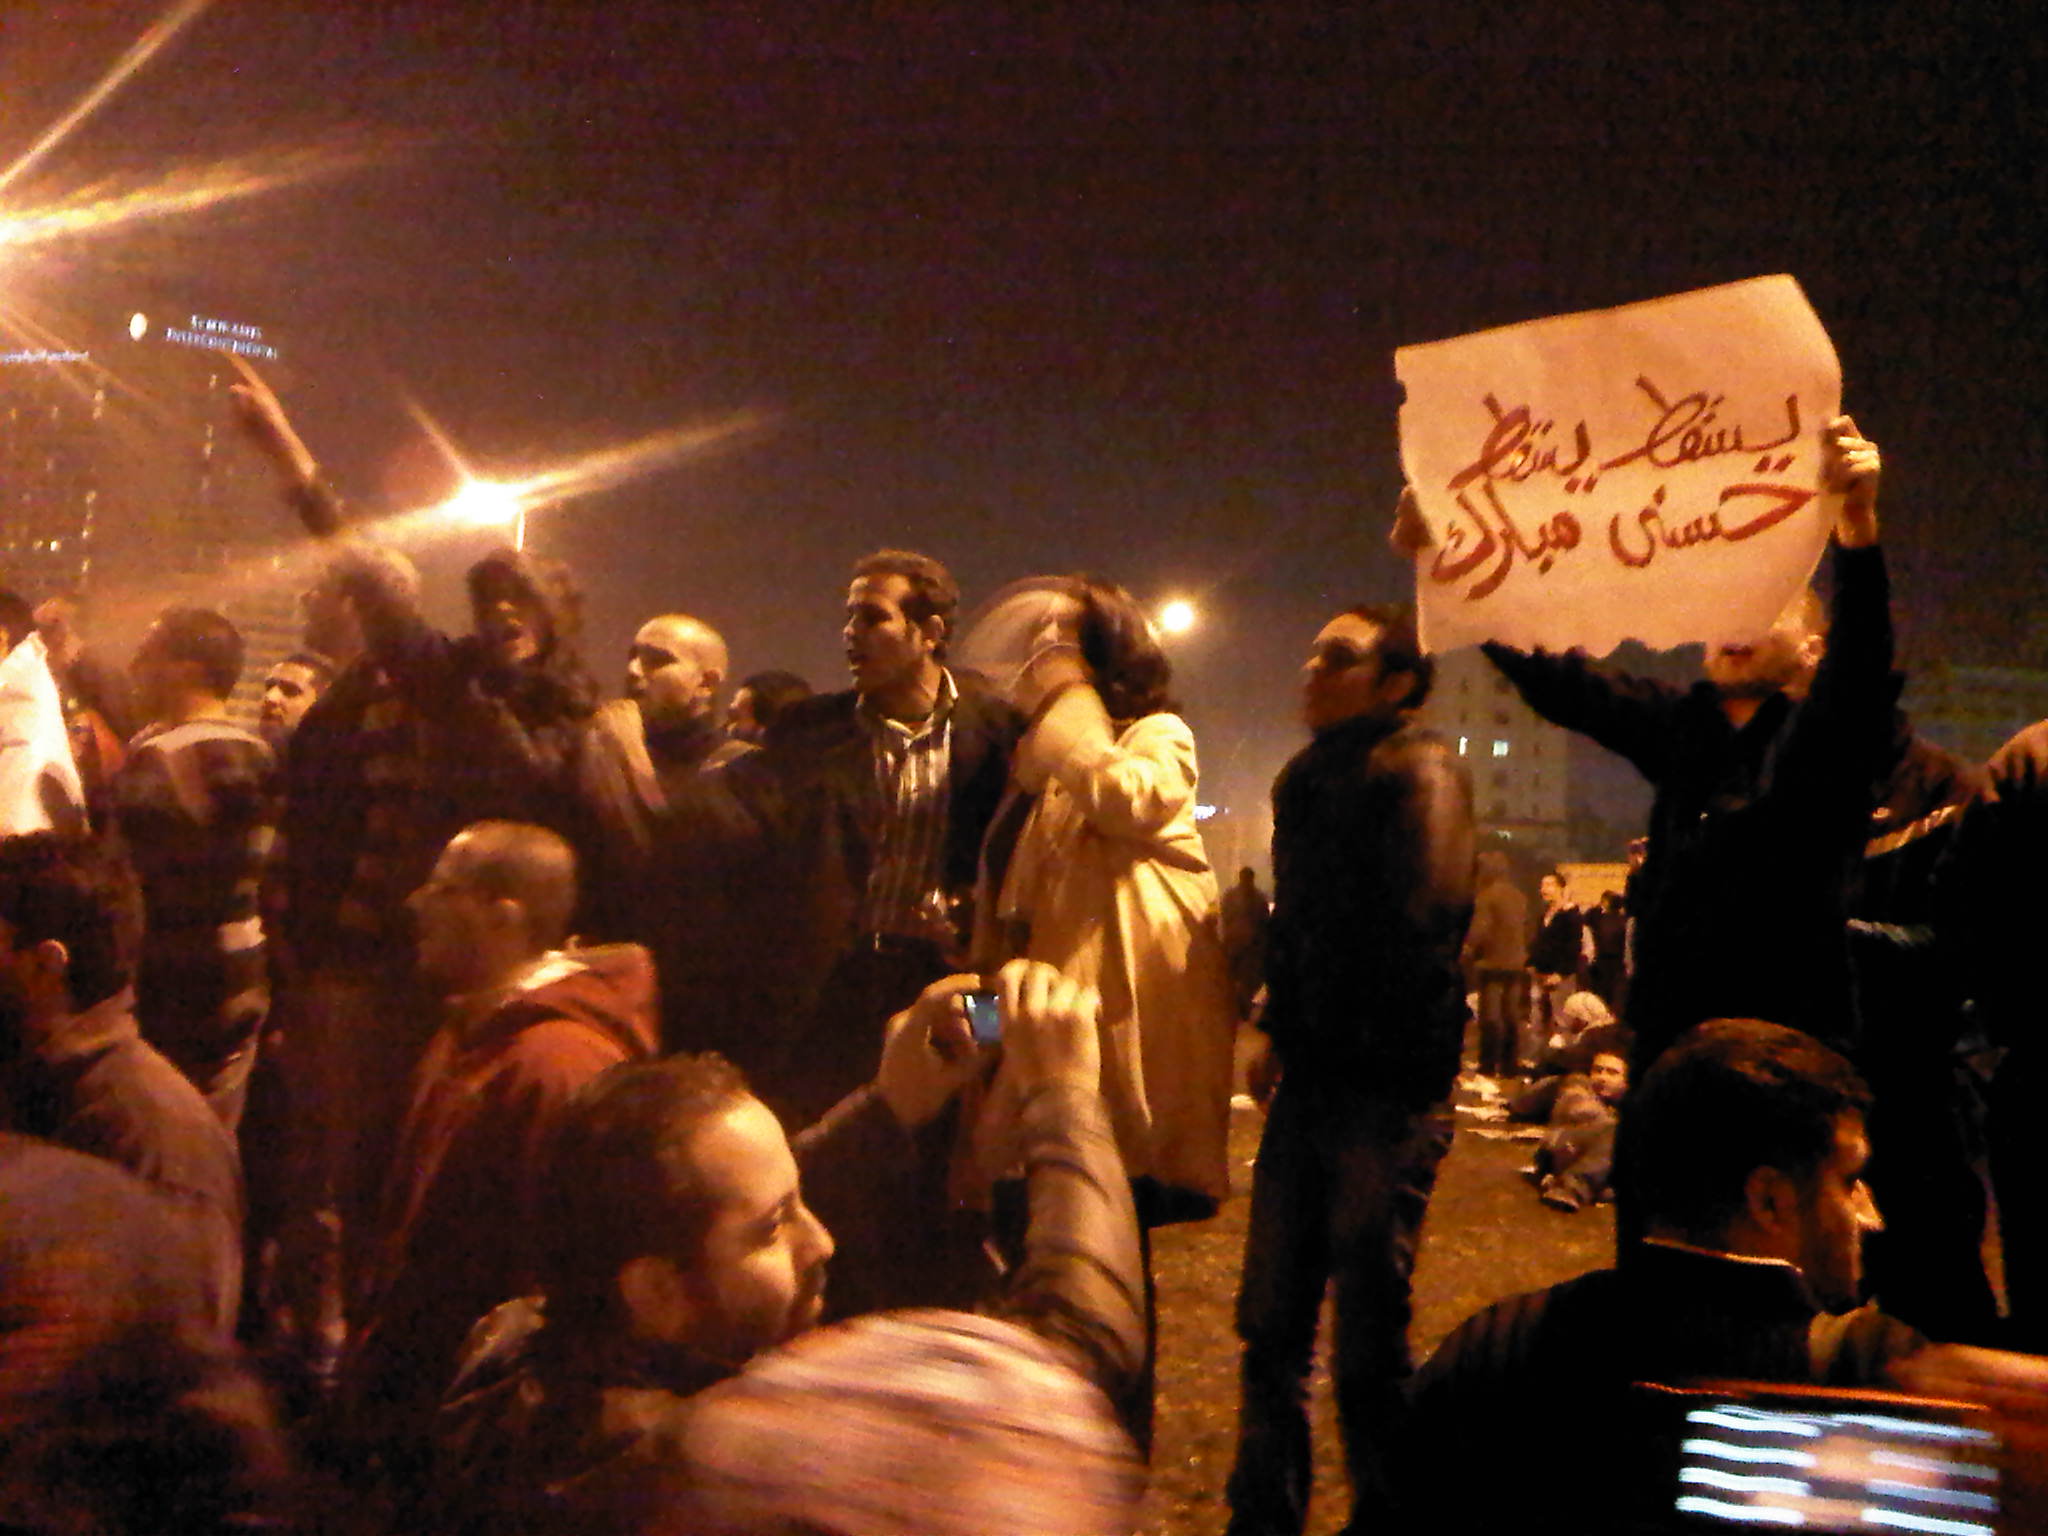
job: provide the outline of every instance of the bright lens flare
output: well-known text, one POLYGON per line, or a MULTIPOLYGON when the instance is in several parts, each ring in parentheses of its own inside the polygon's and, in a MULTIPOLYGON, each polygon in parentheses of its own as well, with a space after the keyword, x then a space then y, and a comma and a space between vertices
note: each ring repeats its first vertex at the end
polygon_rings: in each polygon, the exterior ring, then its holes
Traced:
POLYGON ((1161 630, 1169 634, 1185 634, 1193 628, 1198 617, 1194 605, 1184 600, 1173 600, 1164 605, 1159 614, 1158 621, 1161 630))
POLYGON ((28 149, 0 174, 0 193, 5 191, 60 145, 108 99, 210 4, 210 0, 180 0, 133 44, 111 70, 66 113, 40 135, 28 149))
POLYGON ((439 510, 442 516, 472 526, 489 526, 515 523, 524 509, 517 487, 486 480, 469 480, 439 510))
POLYGON ((244 156, 201 165, 175 167, 145 182, 101 182, 30 207, 0 208, 0 252, 100 234, 141 221, 202 212, 314 178, 352 170, 373 158, 373 151, 302 149, 244 156))
POLYGON ((748 410, 717 421, 673 429, 581 455, 518 479, 493 479, 475 474, 468 457, 421 407, 412 403, 411 412, 458 479, 458 490, 444 502, 386 522, 386 532, 396 535, 411 531, 407 525, 456 522, 468 526, 512 526, 516 542, 523 533, 525 516, 665 470, 692 458, 732 447, 766 429, 769 418, 748 410))

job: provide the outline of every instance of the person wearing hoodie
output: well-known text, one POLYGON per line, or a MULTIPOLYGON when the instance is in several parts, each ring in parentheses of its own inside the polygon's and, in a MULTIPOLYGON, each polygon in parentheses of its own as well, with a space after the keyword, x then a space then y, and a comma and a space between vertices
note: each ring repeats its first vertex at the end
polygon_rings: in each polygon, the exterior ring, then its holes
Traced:
MULTIPOLYGON (((300 724, 286 757, 282 819, 284 943, 300 974, 292 1017, 297 1057, 295 1103, 306 1107, 296 1202, 331 1201, 302 1233, 316 1248, 338 1230, 340 1279, 321 1278, 320 1287, 359 1293, 369 1250, 358 1238, 370 1224, 405 1104, 398 1095, 431 1032, 434 1002, 413 974, 407 896, 425 882, 448 839, 473 822, 496 819, 551 825, 567 811, 575 745, 598 697, 579 657, 580 595, 563 565, 505 548, 485 556, 468 572, 474 634, 452 638, 429 624, 421 608, 417 574, 402 556, 351 536, 344 507, 268 385, 244 364, 236 397, 249 438, 276 471, 284 498, 331 558, 306 598, 306 646, 338 661, 338 676, 300 724)), ((303 1276, 333 1261, 311 1254, 284 1265, 303 1276)))
POLYGON ((556 1116, 578 1088, 614 1065, 657 1055, 654 972, 646 951, 634 945, 562 949, 576 901, 575 857, 562 837, 539 826, 484 821, 454 837, 410 903, 418 927, 418 970, 444 997, 442 1020, 419 1065, 389 1184, 365 1304, 341 1371, 344 1418, 398 1474, 453 1372, 464 1337, 479 1318, 533 1283, 539 1237, 534 1208, 539 1165, 556 1116))

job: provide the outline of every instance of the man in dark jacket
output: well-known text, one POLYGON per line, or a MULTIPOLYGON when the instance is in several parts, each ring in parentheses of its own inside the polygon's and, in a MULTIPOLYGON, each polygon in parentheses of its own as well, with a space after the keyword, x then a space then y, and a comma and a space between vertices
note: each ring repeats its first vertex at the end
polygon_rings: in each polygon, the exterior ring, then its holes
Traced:
POLYGON ((1985 773, 1916 733, 1902 711, 1896 718, 1894 758, 1881 784, 1851 899, 1850 935, 1861 1014, 1861 1040, 1849 1054, 1876 1097, 1869 1121, 1874 1150, 1869 1181, 1886 1216, 1886 1230, 1872 1240, 1867 1254, 1875 1292, 1888 1311, 1937 1339, 1985 1342, 1997 1329, 1997 1305, 1981 1259, 1987 1204, 1982 1178, 1974 1163, 1973 1098, 1960 1074, 1959 1050, 1966 1027, 1964 974, 1935 918, 1935 873, 1949 851, 1966 806, 1984 787, 1985 773))
POLYGON ((217 1332, 213 1278, 191 1253, 180 1213, 147 1184, 107 1161, 12 1133, 0 1133, 0 1530, 103 1533, 107 1536, 173 1531, 200 1536, 280 1528, 288 1514, 289 1468, 283 1440, 262 1388, 217 1332))
POLYGON ((36 834, 0 841, 0 1125, 115 1163, 154 1187, 184 1233, 205 1283, 213 1319, 224 1335, 231 1332, 241 1289, 241 1181, 232 1137, 195 1087, 139 1035, 126 963, 118 942, 119 872, 90 844, 36 834))
POLYGON ((756 749, 722 731, 717 705, 729 667, 726 646, 715 630, 686 614, 650 618, 636 633, 626 664, 626 697, 603 706, 587 727, 577 761, 577 800, 590 825, 578 842, 584 894, 580 930, 598 938, 643 943, 655 957, 660 978, 664 1042, 670 1049, 716 1050, 749 1072, 778 1064, 776 1037, 763 1024, 786 1017, 790 1001, 782 955, 777 883, 762 868, 770 850, 759 822, 721 768, 756 749))
POLYGON ((1477 995, 1480 1073, 1497 1077, 1513 1076, 1521 1067, 1517 1036, 1525 978, 1524 967, 1528 954, 1526 898, 1512 881, 1505 851, 1487 848, 1478 854, 1474 909, 1464 948, 1464 958, 1471 967, 1477 995))
MULTIPOLYGON (((494 1315, 447 1416, 441 1505, 426 1523, 435 1530, 602 1533, 748 1531, 1016 1533, 1020 1536, 1111 1536, 1133 1528, 1143 1472, 1110 1407, 1136 1381, 1143 1356, 1142 1281, 1130 1192, 1099 1097, 1098 1000, 1044 965, 1016 961, 996 979, 1006 1025, 999 1097, 1018 1106, 1013 1133, 1029 1191, 1025 1249, 990 1317, 921 1308, 816 1328, 835 1240, 810 1207, 824 1181, 874 1200, 876 1182, 860 1139, 925 1122, 977 1067, 954 997, 969 977, 936 985, 893 1027, 874 1086, 792 1147, 736 1072, 716 1057, 679 1057, 610 1074, 568 1109, 550 1172, 550 1254, 544 1312, 522 1302, 494 1315)), ((901 1209, 860 1225, 871 1240, 919 1217, 901 1209)))
POLYGON ((1446 1100, 1458 1070, 1465 1022, 1460 957, 1473 905, 1474 836, 1469 783, 1446 744, 1411 723, 1433 679, 1408 610, 1365 606, 1336 616, 1318 634, 1303 676, 1303 710, 1314 739, 1285 768, 1274 786, 1274 898, 1263 1022, 1280 1074, 1257 1159, 1237 1325, 1244 1344, 1238 1456, 1229 1486, 1233 1536, 1299 1536, 1306 1515, 1311 1468, 1305 1389, 1325 1286, 1335 1281, 1337 1315, 1336 1388, 1354 1494, 1353 1529, 1368 1530, 1388 1503, 1387 1449, 1408 1372, 1409 1285, 1422 1218, 1452 1131, 1446 1100))
POLYGON ((2043 870, 2048 867, 2048 719, 2015 734, 1986 764, 1987 784, 1965 813, 1937 885, 1940 931, 1961 957, 1965 986, 1991 1043, 2006 1048, 1989 1095, 1988 1151, 1998 1218, 2012 1338, 2020 1348, 2048 1352, 2048 1171, 2040 1154, 2040 1108, 2048 1094, 2048 1011, 2040 953, 2043 870))
POLYGON ((885 1021, 932 981, 955 968, 983 843, 1008 780, 1009 758, 1024 724, 1014 709, 969 674, 955 675, 943 663, 960 594, 946 568, 924 555, 884 549, 858 562, 848 594, 843 635, 854 688, 794 703, 779 716, 761 755, 727 769, 752 794, 776 837, 779 864, 790 891, 787 966, 799 992, 802 1026, 785 1041, 784 1063, 758 1080, 759 1092, 791 1124, 806 1124, 864 1081, 885 1021))
POLYGON ((1888 592, 1875 509, 1879 468, 1877 451, 1843 416, 1823 434, 1823 474, 1837 505, 1832 632, 1809 595, 1791 606, 1767 634, 1709 647, 1704 681, 1685 692, 1657 682, 1595 671, 1581 651, 1559 655, 1488 643, 1484 651, 1537 713, 1622 755, 1655 787, 1647 862, 1631 888, 1635 967, 1627 1007, 1637 1051, 1635 1075, 1683 1030, 1708 1017, 1769 1017, 1845 1046, 1854 1039, 1854 1000, 1846 927, 1848 882, 1866 835, 1872 792, 1887 758, 1894 695, 1888 592))
POLYGON ((573 855, 560 836, 536 826, 484 821, 453 838, 411 904, 417 922, 420 972, 446 995, 444 1020, 420 1062, 386 1197, 377 1263, 342 1377, 348 1412, 359 1431, 385 1445, 397 1471, 423 1438, 428 1417, 453 1375, 462 1341, 481 1315, 534 1283, 539 1245, 537 1202, 543 1148, 565 1103, 584 1084, 614 1065, 656 1054, 654 968, 639 946, 561 950, 577 897, 573 855))
POLYGON ((1413 1529, 1447 1501, 1465 1528, 1576 1532, 1661 1529, 1677 1487, 1672 1459, 1648 1454, 1660 1424, 1632 1384, 1737 1378, 1861 1387, 1890 1384, 1886 1371, 1927 1345, 1914 1330, 1859 1301, 1861 1243, 1880 1221, 1862 1175, 1871 1149, 1863 1127, 1871 1096, 1846 1059, 1808 1036, 1775 1025, 1748 1020, 1709 1022, 1666 1052, 1642 1084, 1633 1110, 1645 1119, 1637 1150, 1646 1193, 1647 1239, 1622 1253, 1620 1265, 1497 1304, 1459 1325, 1418 1374, 1401 1480, 1413 1529), (1587 1483, 1555 1475, 1565 1445, 1599 1447, 1610 1475, 1587 1483))

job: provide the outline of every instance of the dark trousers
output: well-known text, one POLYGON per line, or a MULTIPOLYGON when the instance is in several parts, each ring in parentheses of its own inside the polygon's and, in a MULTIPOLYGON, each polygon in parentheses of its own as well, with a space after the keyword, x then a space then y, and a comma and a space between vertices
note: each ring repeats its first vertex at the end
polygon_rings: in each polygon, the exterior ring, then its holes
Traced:
POLYGON ((1517 1070, 1517 1031, 1523 997, 1526 991, 1525 972, 1518 967, 1513 969, 1481 968, 1477 971, 1477 1016, 1479 1043, 1478 1072, 1490 1076, 1508 1076, 1517 1070))
POLYGON ((1403 1408, 1403 1389, 1409 1374, 1410 1283, 1422 1224, 1440 1161, 1452 1142, 1452 1118, 1445 1104, 1417 1110, 1310 1069, 1295 1068, 1284 1076, 1272 1102, 1255 1167, 1245 1265, 1236 1312, 1244 1346, 1238 1450, 1228 1489, 1231 1536, 1299 1536, 1306 1518, 1312 1473, 1307 1387, 1324 1288, 1334 1281, 1336 1322, 1334 1380, 1353 1494, 1352 1528, 1363 1531, 1392 1512, 1387 1459, 1403 1408))
POLYGON ((792 1133, 814 1122, 847 1095, 871 1081, 878 1067, 885 1026, 890 1018, 913 1002, 924 988, 950 972, 938 945, 918 940, 886 937, 861 939, 838 959, 829 974, 803 1031, 786 1039, 780 1069, 755 1082, 755 1090, 792 1133))

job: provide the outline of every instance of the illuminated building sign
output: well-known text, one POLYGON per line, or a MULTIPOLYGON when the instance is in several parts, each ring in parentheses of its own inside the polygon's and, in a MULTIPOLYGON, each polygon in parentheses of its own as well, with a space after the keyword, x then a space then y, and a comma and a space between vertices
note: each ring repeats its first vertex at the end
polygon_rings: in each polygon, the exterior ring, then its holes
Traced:
POLYGON ((0 353, 0 364, 81 362, 89 360, 90 355, 88 351, 40 349, 24 349, 0 353))
MULTIPOLYGON (((181 346, 229 352, 258 359, 275 360, 279 355, 276 349, 264 341, 262 327, 250 324, 191 314, 186 326, 169 325, 162 328, 161 334, 165 340, 181 346)), ((138 312, 131 318, 128 329, 131 336, 139 341, 149 330, 149 319, 138 312)))

